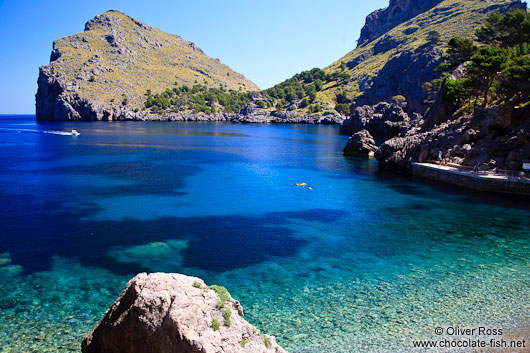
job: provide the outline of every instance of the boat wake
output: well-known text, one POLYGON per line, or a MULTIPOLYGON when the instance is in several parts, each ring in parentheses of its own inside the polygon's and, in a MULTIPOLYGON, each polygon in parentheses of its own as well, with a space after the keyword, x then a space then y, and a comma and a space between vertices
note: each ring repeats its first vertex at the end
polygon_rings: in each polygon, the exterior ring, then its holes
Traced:
POLYGON ((0 132, 7 132, 28 133, 40 133, 57 135, 70 136, 78 136, 81 134, 76 130, 71 130, 70 132, 66 131, 54 130, 47 130, 27 129, 5 128, 0 128, 0 132))
POLYGON ((60 131, 50 130, 46 130, 48 131, 43 131, 43 133, 59 135, 70 136, 79 136, 80 134, 77 130, 73 130, 70 132, 60 131))
POLYGON ((24 129, 6 128, 0 128, 0 132, 10 132, 27 133, 37 133, 41 132, 41 131, 34 129, 24 129))

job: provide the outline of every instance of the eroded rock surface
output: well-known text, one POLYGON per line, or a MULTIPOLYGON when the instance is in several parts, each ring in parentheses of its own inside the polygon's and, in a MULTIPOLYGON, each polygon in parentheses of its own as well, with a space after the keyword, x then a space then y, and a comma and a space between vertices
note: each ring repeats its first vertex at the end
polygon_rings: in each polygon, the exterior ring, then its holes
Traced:
POLYGON ((104 317, 89 333, 82 342, 82 353, 236 353, 241 352, 266 353, 287 353, 276 343, 273 336, 260 335, 260 331, 243 319, 243 310, 239 302, 231 298, 226 291, 225 298, 216 291, 207 287, 201 279, 178 274, 155 273, 151 274, 141 273, 130 280, 116 301, 107 312, 104 317), (230 311, 228 327, 225 311, 230 311), (217 330, 215 326, 215 319, 220 324, 217 330))

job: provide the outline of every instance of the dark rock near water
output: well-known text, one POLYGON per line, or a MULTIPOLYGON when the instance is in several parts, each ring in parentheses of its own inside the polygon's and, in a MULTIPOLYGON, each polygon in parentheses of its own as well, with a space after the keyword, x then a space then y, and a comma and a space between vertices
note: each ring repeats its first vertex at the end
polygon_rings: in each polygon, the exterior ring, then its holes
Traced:
POLYGON ((479 109, 472 115, 460 117, 452 117, 447 120, 428 129, 413 128, 406 135, 388 140, 379 147, 375 154, 381 168, 397 171, 410 172, 411 162, 418 162, 437 161, 439 154, 446 162, 471 167, 475 167, 481 170, 499 169, 521 171, 523 162, 530 160, 530 122, 528 109, 516 108, 512 106, 494 107, 479 109))
POLYGON ((408 171, 411 163, 418 160, 418 155, 423 136, 411 135, 413 136, 399 137, 395 137, 386 141, 379 147, 375 153, 375 156, 379 163, 380 169, 398 171, 408 171))
POLYGON ((353 156, 372 156, 377 149, 374 138, 370 134, 367 130, 361 130, 350 137, 344 150, 344 155, 353 156))
MULTIPOLYGON (((434 102, 430 107, 428 111, 425 115, 425 122, 422 127, 424 131, 433 128, 434 126, 444 122, 451 118, 451 113, 449 107, 444 103, 444 98, 446 91, 445 80, 441 88, 437 94, 434 102)), ((465 64, 462 64, 453 71, 453 73, 446 79, 456 80, 464 77, 466 73, 465 64)))
POLYGON ((169 113, 160 115, 158 114, 144 114, 128 110, 122 111, 116 120, 147 121, 161 121, 184 122, 217 122, 221 121, 237 123, 277 124, 310 124, 339 125, 346 119, 340 115, 331 113, 302 115, 297 115, 289 111, 281 113, 255 107, 245 112, 246 114, 238 113, 240 114, 218 113, 214 114, 196 113, 169 113))

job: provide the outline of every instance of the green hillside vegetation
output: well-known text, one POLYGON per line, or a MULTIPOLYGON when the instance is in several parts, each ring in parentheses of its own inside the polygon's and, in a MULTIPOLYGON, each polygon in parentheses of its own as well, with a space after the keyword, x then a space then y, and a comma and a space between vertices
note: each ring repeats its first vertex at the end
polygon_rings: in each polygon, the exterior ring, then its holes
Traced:
POLYGON ((505 104, 510 101, 523 107, 530 106, 530 13, 520 10, 513 10, 504 15, 494 13, 489 16, 486 24, 475 32, 476 42, 469 38, 455 37, 448 42, 448 50, 440 69, 447 74, 443 78, 434 82, 434 87, 442 83, 444 87, 444 99, 454 112, 460 109, 472 111, 478 106, 486 107, 490 104, 505 104), (449 74, 460 65, 464 65, 466 72, 464 78, 454 79, 448 79, 449 74))
POLYGON ((494 6, 505 5, 511 2, 510 0, 484 0, 480 1, 464 0, 445 0, 433 8, 394 28, 384 35, 371 42, 358 47, 324 69, 325 73, 343 72, 349 74, 349 79, 331 83, 322 92, 321 97, 331 102, 336 102, 337 94, 345 92, 352 100, 362 95, 365 87, 369 87, 369 82, 374 78, 389 60, 399 56, 406 50, 413 51, 426 44, 432 43, 439 47, 445 48, 447 43, 451 38, 459 36, 464 37, 471 37, 475 29, 486 22, 487 10, 494 6))
POLYGON ((132 108, 143 109, 146 88, 158 93, 175 84, 191 86, 195 84, 243 92, 260 90, 256 85, 217 60, 208 56, 194 44, 176 36, 146 25, 118 11, 111 10, 88 22, 84 32, 54 41, 54 48, 49 69, 52 75, 62 75, 68 84, 75 83, 69 94, 76 94, 98 105, 111 108, 125 102, 132 108))
POLYGON ((347 74, 340 72, 327 73, 321 69, 315 68, 314 69, 297 74, 291 78, 275 86, 264 91, 264 93, 273 98, 280 100, 285 104, 293 100, 306 98, 310 102, 314 102, 317 98, 317 94, 323 90, 325 85, 331 82, 344 80, 349 78, 347 74))
MULTIPOLYGON (((161 114, 169 112, 184 112, 213 114, 218 112, 237 113, 248 103, 252 100, 252 92, 242 92, 220 88, 208 87, 200 84, 189 87, 185 85, 166 89, 162 92, 154 94, 149 89, 146 93, 145 107, 150 109, 154 114, 161 114)), ((318 98, 319 94, 329 83, 343 80, 349 78, 343 73, 335 73, 329 74, 317 68, 294 75, 292 78, 259 93, 264 99, 259 99, 255 102, 260 109, 273 109, 281 112, 287 109, 295 110, 299 113, 306 113, 310 114, 322 112, 324 110, 318 98), (290 104, 294 101, 300 101, 298 106, 290 104)), ((337 110, 345 115, 349 114, 349 104, 338 104, 337 110)))
POLYGON ((184 112, 213 114, 218 112, 237 113, 242 109, 244 105, 250 102, 252 93, 248 92, 237 92, 232 90, 228 91, 223 88, 209 88, 203 85, 195 85, 191 88, 185 85, 168 89, 161 93, 153 95, 149 89, 145 94, 146 96, 145 107, 150 108, 152 113, 159 114, 163 114, 167 112, 184 112))

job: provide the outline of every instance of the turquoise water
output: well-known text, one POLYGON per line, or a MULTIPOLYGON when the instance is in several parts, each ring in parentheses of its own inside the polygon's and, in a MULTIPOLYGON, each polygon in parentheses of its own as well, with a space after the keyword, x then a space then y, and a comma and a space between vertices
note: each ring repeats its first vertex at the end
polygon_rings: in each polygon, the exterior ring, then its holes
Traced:
POLYGON ((436 338, 433 331, 436 326, 472 327, 478 325, 510 329, 530 322, 530 201, 513 196, 491 196, 404 177, 379 173, 374 160, 344 158, 341 152, 346 140, 334 126, 140 123, 36 123, 33 116, 0 116, 0 143, 3 152, 0 163, 0 352, 77 352, 83 337, 105 312, 130 277, 141 271, 179 272, 202 277, 207 283, 224 285, 245 306, 245 318, 266 333, 276 335, 278 342, 291 352, 393 352, 412 351, 412 340, 436 338), (78 138, 54 133, 73 129, 82 132, 78 138), (296 187, 303 181, 313 188, 296 187))

